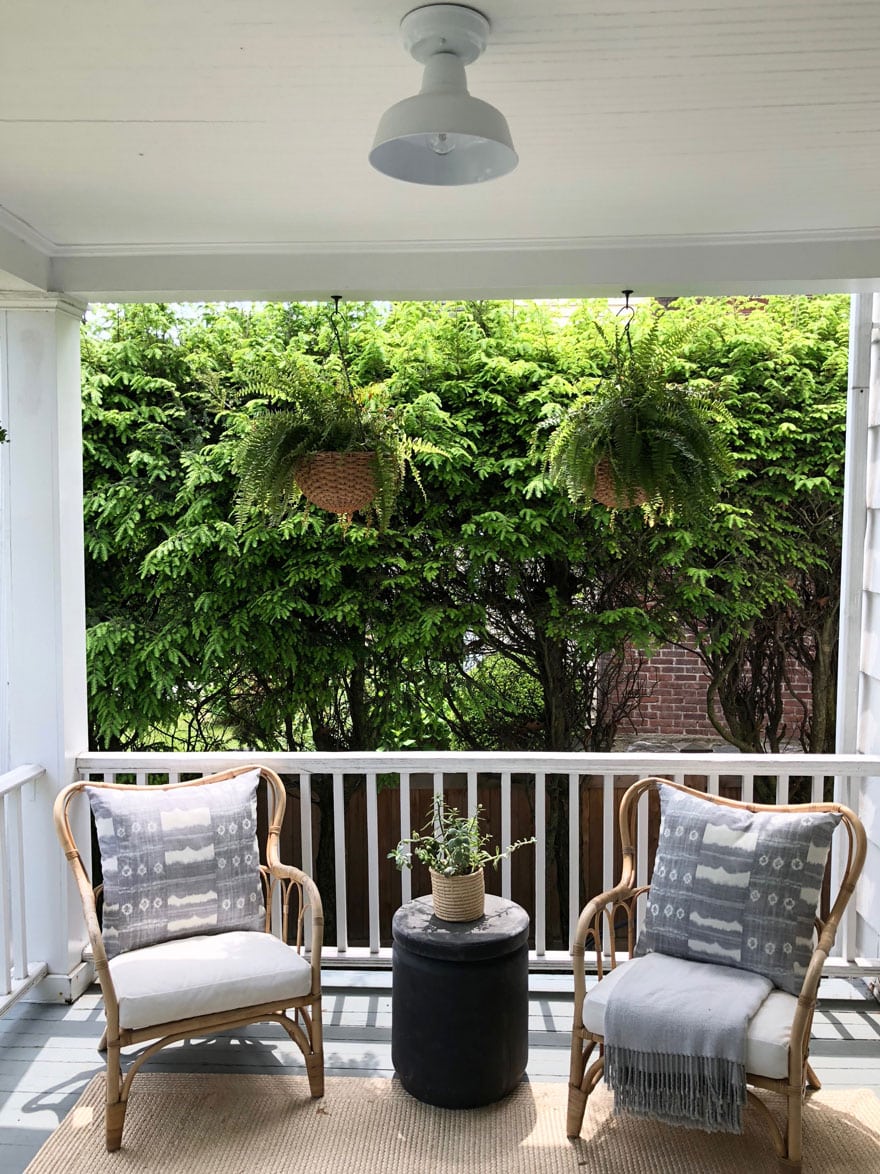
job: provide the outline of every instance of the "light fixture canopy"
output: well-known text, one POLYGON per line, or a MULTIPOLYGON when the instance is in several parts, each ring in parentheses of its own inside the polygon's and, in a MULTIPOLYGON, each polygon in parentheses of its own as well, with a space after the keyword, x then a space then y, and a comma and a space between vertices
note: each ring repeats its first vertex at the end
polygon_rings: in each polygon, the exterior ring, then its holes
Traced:
POLYGON ((453 4, 430 4, 407 13, 399 26, 404 46, 425 68, 420 92, 393 105, 382 115, 369 159, 374 168, 391 177, 413 183, 442 186, 478 183, 510 173, 518 161, 506 119, 496 108, 468 93, 465 66, 476 60, 485 48, 490 27, 487 17, 472 8, 453 4))

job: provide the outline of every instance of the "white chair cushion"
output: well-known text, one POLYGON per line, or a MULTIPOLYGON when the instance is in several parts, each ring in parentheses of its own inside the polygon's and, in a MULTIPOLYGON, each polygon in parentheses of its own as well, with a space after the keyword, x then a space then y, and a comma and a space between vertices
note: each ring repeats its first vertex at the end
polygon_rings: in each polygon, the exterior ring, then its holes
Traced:
MULTIPOLYGON (((789 1044, 792 1025, 797 1005, 796 997, 785 992, 773 989, 750 1021, 747 1037, 746 1068, 749 1073, 776 1079, 787 1077, 789 1044)), ((604 1022, 605 1010, 609 996, 617 982, 629 967, 640 964, 641 959, 635 958, 622 963, 609 973, 594 987, 588 991, 583 1010, 584 1025, 587 1030, 604 1037, 604 1022)), ((703 967, 703 963, 689 962, 693 968, 703 967)))
POLYGON ((259 931, 235 931, 173 940, 118 955, 108 963, 118 1000, 120 1027, 134 1029, 267 1003, 276 1003, 280 1009, 311 990, 311 965, 292 948, 271 934, 259 931))

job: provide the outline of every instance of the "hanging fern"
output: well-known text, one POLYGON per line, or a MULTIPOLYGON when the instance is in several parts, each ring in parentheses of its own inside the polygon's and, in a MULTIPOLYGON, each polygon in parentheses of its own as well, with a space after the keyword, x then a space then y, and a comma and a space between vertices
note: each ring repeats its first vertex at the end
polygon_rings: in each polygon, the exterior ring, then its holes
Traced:
MULTIPOLYGON (((374 452, 375 494, 366 511, 375 517, 379 529, 386 529, 407 471, 412 474, 420 489, 422 484, 412 460, 422 454, 446 455, 445 450, 414 433, 442 425, 444 417, 436 397, 427 393, 402 408, 392 403, 384 384, 355 390, 349 386, 343 369, 331 359, 322 367, 307 357, 298 355, 253 372, 242 394, 262 404, 262 410, 240 444, 234 464, 239 480, 234 515, 241 524, 255 507, 277 519, 300 508, 304 496, 296 482, 298 465, 317 452, 374 452)), ((341 515, 346 526, 351 520, 350 515, 341 515)))
POLYGON ((617 508, 625 508, 646 500, 645 509, 651 516, 694 513, 715 498, 731 468, 724 432, 725 412, 710 389, 696 388, 669 379, 691 332, 688 327, 655 316, 646 328, 632 332, 616 323, 596 326, 608 347, 609 375, 575 400, 552 434, 544 452, 550 476, 578 506, 588 503, 594 493, 599 462, 606 462, 614 488, 617 508))

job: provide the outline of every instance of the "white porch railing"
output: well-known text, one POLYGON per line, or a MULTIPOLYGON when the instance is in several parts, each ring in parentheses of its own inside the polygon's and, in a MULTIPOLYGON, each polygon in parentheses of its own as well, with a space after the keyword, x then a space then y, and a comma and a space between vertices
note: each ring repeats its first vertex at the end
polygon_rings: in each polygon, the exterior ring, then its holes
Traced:
POLYGON ((36 765, 25 765, 0 775, 0 960, 0 1015, 4 1014, 15 1002, 48 973, 48 963, 29 961, 26 904, 26 875, 21 797, 23 788, 29 784, 38 784, 44 775, 44 768, 36 765))
MULTIPOLYGON (((548 908, 552 906, 570 936, 585 898, 613 885, 619 862, 615 855, 616 793, 635 779, 654 774, 749 801, 789 803, 795 781, 802 801, 819 802, 831 796, 858 811, 860 791, 867 779, 880 775, 880 756, 695 754, 391 753, 241 753, 195 754, 88 753, 76 760, 81 778, 169 783, 255 761, 270 767, 290 781, 298 782, 299 808, 298 862, 313 872, 317 849, 313 807, 317 776, 323 776, 322 786, 333 816, 333 863, 337 916, 336 939, 325 942, 325 959, 357 966, 388 960, 387 931, 379 912, 413 897, 411 872, 390 876, 385 857, 391 847, 421 825, 431 797, 457 790, 470 814, 476 810, 479 789, 489 781, 495 789, 495 828, 501 843, 532 834, 536 837, 533 871, 533 966, 559 966, 568 960, 566 949, 548 949, 548 908), (366 891, 367 923, 363 946, 349 944, 351 867, 354 841, 366 846, 366 891), (560 857, 558 828, 554 869, 548 856, 548 819, 552 794, 567 797, 567 828, 562 829, 565 843, 560 857), (346 819, 346 784, 358 778, 364 790, 362 823, 355 830, 346 819), (525 782, 531 824, 514 826, 512 795, 525 782), (379 801, 388 812, 387 789, 396 790, 395 817, 380 839, 379 801), (427 792, 414 817, 413 794, 418 787, 427 792), (548 893, 548 875, 566 875, 562 892, 557 879, 548 893), (590 829, 585 853, 584 827, 590 829), (585 894, 585 879, 595 882, 585 894)), ((878 972, 878 961, 855 958, 856 903, 851 903, 839 938, 834 973, 878 972)), ((500 869, 500 895, 520 899, 512 887, 512 861, 504 861, 500 869)), ((640 820, 640 858, 647 858, 648 820, 640 820)))

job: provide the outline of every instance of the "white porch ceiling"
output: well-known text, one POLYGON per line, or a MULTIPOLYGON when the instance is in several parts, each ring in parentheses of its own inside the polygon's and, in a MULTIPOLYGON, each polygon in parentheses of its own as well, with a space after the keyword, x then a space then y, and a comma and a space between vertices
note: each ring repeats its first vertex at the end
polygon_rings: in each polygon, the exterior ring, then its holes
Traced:
POLYGON ((366 160, 377 120, 387 105, 419 89, 420 69, 399 44, 398 21, 415 1, 184 0, 121 4, 116 0, 0 0, 0 272, 0 289, 45 288, 94 297, 206 296, 555 296, 617 293, 623 286, 654 294, 880 288, 880 7, 875 0, 670 0, 542 0, 477 0, 494 26, 488 51, 468 72, 472 92, 502 109, 509 121, 521 164, 511 176, 480 186, 436 189, 400 184, 373 171, 366 160))

